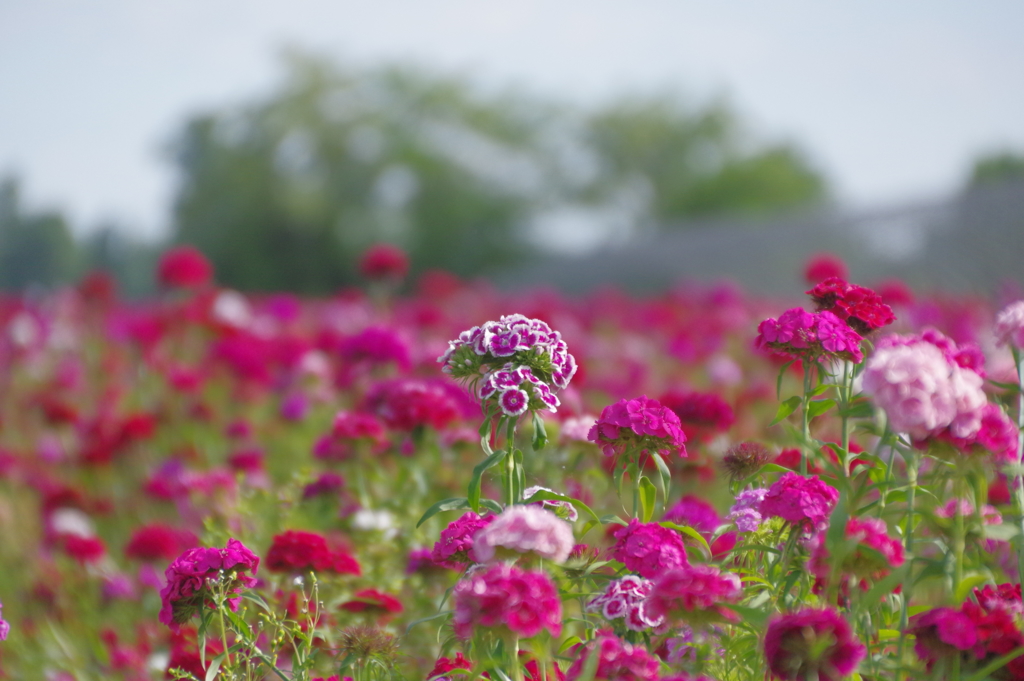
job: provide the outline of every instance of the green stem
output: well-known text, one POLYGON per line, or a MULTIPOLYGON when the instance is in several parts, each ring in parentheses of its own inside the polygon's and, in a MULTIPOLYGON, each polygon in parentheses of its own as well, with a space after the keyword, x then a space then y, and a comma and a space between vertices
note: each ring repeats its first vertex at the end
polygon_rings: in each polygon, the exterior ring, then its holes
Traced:
POLYGON ((850 361, 843 361, 843 375, 840 392, 841 436, 841 443, 844 458, 842 463, 844 474, 849 476, 849 471, 851 455, 849 451, 849 420, 846 414, 852 397, 852 374, 850 361))
POLYGON ((629 471, 632 478, 633 492, 633 504, 632 517, 637 519, 639 510, 640 490, 640 468, 639 464, 635 463, 630 465, 629 471))
POLYGON ((508 424, 506 436, 507 440, 508 454, 506 459, 508 468, 508 488, 506 492, 509 506, 523 501, 521 497, 522 490, 517 490, 518 478, 517 466, 514 455, 515 449, 516 426, 518 421, 516 417, 511 417, 508 424))
POLYGON ((803 379, 803 400, 801 404, 802 420, 802 434, 803 440, 801 451, 800 472, 802 476, 808 475, 808 458, 814 454, 810 450, 809 407, 809 399, 812 391, 813 373, 813 363, 805 359, 803 363, 804 374, 803 379))
MULTIPOLYGON (((1024 575, 1024 480, 1018 472, 1012 479, 1014 506, 1014 511, 1021 535, 1017 538, 1018 566, 1019 574, 1024 575)), ((1017 422, 1019 431, 1018 436, 1018 460, 1013 463, 1019 466, 1020 462, 1020 455, 1024 453, 1024 360, 1021 355, 1020 349, 1015 346, 1011 346, 1012 352, 1018 375, 1017 422)))
POLYGON ((954 536, 954 580, 952 586, 953 591, 957 589, 963 578, 963 568, 965 548, 966 546, 964 520, 961 504, 964 493, 963 486, 960 478, 958 478, 954 486, 955 515, 954 536))
POLYGON ((510 646, 511 665, 512 677, 513 681, 523 681, 523 668, 519 661, 519 641, 518 637, 514 637, 510 646))
POLYGON ((221 602, 217 603, 217 608, 220 626, 221 640, 225 655, 225 669, 230 669, 232 665, 226 633, 227 629, 223 609, 226 605, 222 599, 221 602))

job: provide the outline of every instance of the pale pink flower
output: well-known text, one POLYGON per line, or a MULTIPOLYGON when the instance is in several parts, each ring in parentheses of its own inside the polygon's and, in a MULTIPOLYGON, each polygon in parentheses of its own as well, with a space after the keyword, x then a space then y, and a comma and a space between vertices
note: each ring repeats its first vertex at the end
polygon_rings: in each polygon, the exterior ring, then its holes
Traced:
POLYGON ((571 526, 550 511, 534 505, 516 505, 506 509, 489 524, 476 532, 473 543, 473 551, 480 562, 488 562, 518 554, 530 554, 559 563, 565 562, 575 544, 571 526))
POLYGON ((1020 348, 1024 348, 1024 299, 1010 304, 1001 311, 996 317, 995 335, 1000 346, 1010 345, 1020 348))

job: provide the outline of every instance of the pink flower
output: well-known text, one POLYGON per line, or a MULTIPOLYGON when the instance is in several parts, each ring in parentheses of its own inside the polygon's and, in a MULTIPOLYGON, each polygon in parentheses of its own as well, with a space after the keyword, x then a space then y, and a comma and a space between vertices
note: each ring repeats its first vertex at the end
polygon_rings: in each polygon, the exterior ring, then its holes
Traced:
POLYGON ((660 664, 657 657, 651 655, 641 646, 622 641, 609 632, 605 632, 586 645, 577 647, 577 658, 567 672, 567 681, 576 681, 588 666, 587 661, 590 656, 596 654, 598 659, 593 679, 609 681, 655 681, 659 678, 660 664))
POLYGON ((983 390, 983 370, 973 348, 958 348, 952 341, 932 329, 917 336, 890 336, 879 341, 875 353, 868 361, 863 376, 863 387, 886 412, 893 430, 908 433, 915 441, 943 435, 956 439, 974 440, 980 430, 987 400, 983 390))
POLYGON ((995 333, 999 346, 1011 345, 1018 348, 1024 348, 1024 300, 1013 302, 998 313, 996 321, 995 333))
POLYGON ((464 564, 480 562, 474 550, 474 538, 477 532, 493 522, 496 516, 490 515, 482 517, 472 512, 468 512, 448 525, 441 533, 439 541, 435 543, 431 557, 436 564, 453 569, 460 569, 464 564))
POLYGON ((716 567, 708 565, 696 565, 669 570, 655 581, 648 600, 648 608, 655 617, 664 616, 674 621, 684 621, 695 625, 725 620, 737 620, 736 614, 721 605, 739 602, 743 595, 739 577, 730 573, 723 573, 716 567))
POLYGON ((859 363, 864 359, 860 347, 861 337, 843 321, 831 312, 808 313, 801 308, 793 308, 783 313, 777 320, 773 318, 766 319, 759 325, 756 347, 768 349, 788 358, 817 360, 823 357, 833 357, 859 363))
POLYGON ((359 264, 359 268, 362 275, 371 280, 400 280, 406 275, 409 265, 409 259, 405 252, 397 246, 385 243, 380 243, 372 246, 363 254, 359 264))
POLYGON ((604 593, 588 601, 586 609, 591 612, 600 612, 607 620, 623 619, 627 629, 634 631, 642 631, 646 629, 660 627, 665 621, 663 616, 652 616, 647 605, 653 582, 633 575, 629 575, 618 580, 610 582, 604 593))
POLYGON ((657 401, 642 396, 631 400, 622 400, 604 408, 601 415, 588 434, 588 439, 598 444, 607 456, 616 456, 629 452, 655 450, 667 456, 678 450, 680 457, 686 457, 686 435, 682 430, 679 418, 673 411, 663 406, 657 401))
POLYGON ((892 323, 896 319, 890 307, 884 303, 879 295, 870 289, 848 283, 840 277, 829 277, 807 292, 817 305, 818 311, 829 311, 845 322, 858 334, 864 335, 892 323))
POLYGON ((829 278, 834 277, 845 279, 848 275, 848 268, 842 259, 837 255, 830 253, 819 253, 810 257, 806 264, 804 274, 806 281, 811 284, 816 284, 829 278))
POLYGON ((476 533, 473 543, 473 550, 479 562, 487 562, 506 557, 510 554, 531 554, 560 564, 566 561, 574 545, 574 540, 571 526, 548 510, 533 505, 516 505, 508 508, 476 533))
POLYGON ((765 517, 780 517, 795 526, 802 527, 810 531, 819 531, 827 527, 829 517, 839 497, 838 491, 820 480, 815 475, 808 478, 790 472, 785 474, 769 488, 761 504, 760 513, 765 517))
POLYGON ((920 659, 928 663, 929 668, 937 661, 944 658, 948 659, 974 648, 978 641, 979 633, 975 623, 963 612, 951 608, 941 607, 924 612, 910 618, 907 631, 915 636, 915 651, 920 659))
POLYGON ((735 421, 735 414, 729 404, 717 394, 711 393, 669 391, 660 397, 660 403, 669 408, 679 417, 682 428, 688 440, 708 441, 718 433, 727 431, 735 421))
MULTIPOLYGON (((230 593, 238 593, 256 585, 256 579, 252 576, 257 571, 260 559, 240 542, 232 537, 225 548, 193 548, 186 551, 171 563, 165 573, 166 585, 161 592, 162 608, 158 619, 173 630, 177 630, 195 614, 209 595, 207 581, 235 574, 233 580, 227 587, 230 593)), ((228 600, 231 607, 236 610, 239 597, 228 600)))
MULTIPOLYGON (((838 567, 841 574, 854 576, 863 580, 876 581, 888 575, 891 569, 901 566, 904 562, 903 546, 899 540, 888 535, 886 523, 878 518, 862 518, 852 517, 846 522, 845 535, 848 540, 857 540, 857 545, 844 558, 842 565, 838 567), (867 552, 861 550, 861 546, 872 550, 867 552)), ((828 551, 824 541, 819 541, 808 562, 808 567, 817 578, 824 581, 829 578, 834 566, 830 563, 828 551)))
POLYGON ((672 507, 665 512, 663 519, 677 524, 689 526, 706 535, 710 536, 722 523, 721 519, 714 507, 706 501, 692 494, 685 496, 672 507))
POLYGON ((765 653, 769 668, 774 675, 784 681, 803 681, 816 678, 820 681, 837 681, 853 672, 866 652, 865 646, 855 639, 849 623, 836 611, 829 609, 805 609, 794 613, 774 616, 769 622, 765 640, 765 653))
POLYGON ((578 367, 561 335, 541 319, 531 319, 519 314, 512 314, 462 332, 458 339, 450 341, 448 350, 438 358, 443 372, 474 385, 479 398, 500 408, 506 416, 517 417, 529 410, 534 411, 545 410, 556 412, 560 403, 555 392, 566 388, 578 367))
POLYGON ((455 632, 460 638, 470 638, 477 627, 503 630, 521 637, 533 637, 546 628, 553 637, 561 634, 562 606, 557 590, 546 573, 538 571, 526 571, 500 563, 474 573, 457 583, 453 591, 454 608, 453 621, 455 632))
POLYGON ((613 557, 622 563, 631 571, 639 573, 642 577, 653 579, 669 570, 689 565, 684 542, 679 533, 656 523, 642 523, 634 517, 628 525, 615 532, 616 543, 613 549, 613 557))
POLYGON ((157 269, 157 277, 160 283, 166 286, 182 288, 194 288, 206 285, 212 278, 213 268, 205 256, 195 247, 186 245, 173 248, 167 251, 161 256, 157 269))

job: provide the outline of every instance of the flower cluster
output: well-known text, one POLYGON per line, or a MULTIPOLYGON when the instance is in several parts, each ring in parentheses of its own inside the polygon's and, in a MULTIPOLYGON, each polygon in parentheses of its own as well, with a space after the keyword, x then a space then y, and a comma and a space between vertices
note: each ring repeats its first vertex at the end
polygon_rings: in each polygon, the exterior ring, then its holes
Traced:
POLYGON ((762 503, 768 491, 766 488, 756 488, 741 491, 737 496, 734 504, 729 511, 727 518, 735 524, 737 529, 742 532, 753 532, 759 528, 763 519, 761 508, 762 503))
POLYGON ((530 505, 516 505, 506 509, 476 533, 473 542, 473 550, 478 561, 485 562, 523 555, 531 555, 558 563, 564 563, 573 549, 574 540, 571 526, 551 512, 539 507, 530 505))
POLYGON ((517 417, 529 410, 548 410, 555 413, 560 403, 554 391, 566 388, 577 369, 575 358, 570 353, 559 332, 553 330, 544 321, 513 313, 463 332, 458 339, 449 342, 449 349, 437 359, 443 364, 442 370, 457 379, 469 380, 476 385, 477 394, 482 401, 495 404, 506 416, 517 417))
POLYGON ((499 563, 473 573, 456 584, 453 591, 454 608, 453 623, 456 634, 462 638, 470 638, 478 627, 508 632, 521 637, 533 637, 545 629, 553 636, 560 635, 562 624, 562 607, 558 591, 546 573, 541 571, 523 571, 516 567, 499 563))
POLYGON ((616 531, 614 535, 616 542, 612 550, 613 557, 625 565, 627 569, 649 579, 656 578, 666 571, 689 565, 685 545, 679 533, 656 523, 643 523, 635 518, 630 521, 629 525, 616 531))
POLYGON ((895 316, 889 306, 884 303, 879 295, 870 289, 848 283, 841 278, 833 276, 826 279, 807 292, 816 304, 818 312, 829 311, 844 321, 857 333, 863 336, 895 321, 895 316))
POLYGON ((623 619, 626 628, 633 631, 639 631, 660 627, 665 621, 663 616, 651 616, 646 602, 654 582, 632 575, 610 582, 604 593, 587 602, 587 610, 591 612, 600 612, 607 620, 623 619))
MULTIPOLYGON (((208 581, 222 579, 230 580, 226 587, 227 592, 236 594, 255 586, 257 581, 254 575, 261 560, 239 541, 231 538, 225 548, 193 548, 186 551, 171 563, 165 573, 166 585, 161 592, 162 607, 159 616, 160 622, 175 630, 192 617, 209 597, 208 581)), ((231 598, 228 603, 235 609, 240 598, 231 598)))
POLYGON ((859 363, 864 359, 860 346, 863 338, 832 312, 827 311, 810 313, 800 308, 793 308, 784 312, 778 319, 768 318, 759 324, 756 347, 770 350, 785 357, 815 361, 822 358, 836 358, 859 363))
POLYGON ((799 611, 774 617, 769 622, 764 644, 769 670, 782 681, 803 681, 807 679, 818 679, 822 681, 838 681, 853 672, 866 653, 866 647, 856 639, 848 622, 834 609, 804 609, 799 611))
POLYGON ((268 571, 282 573, 299 573, 308 571, 327 572, 342 574, 361 575, 360 565, 353 557, 344 551, 329 547, 324 537, 318 534, 301 531, 289 530, 273 537, 273 542, 265 557, 265 563, 268 571))
POLYGON ((731 446, 726 452, 721 462, 733 481, 738 481, 744 479, 760 470, 763 465, 768 462, 771 455, 765 446, 757 442, 746 441, 731 446))
POLYGON ((759 511, 763 517, 779 517, 795 526, 809 532, 821 531, 827 528, 829 517, 839 497, 838 490, 819 480, 817 476, 806 477, 790 472, 782 475, 768 490, 763 499, 759 511))
POLYGON ((686 436, 681 427, 679 417, 671 410, 663 406, 656 400, 642 396, 634 399, 625 399, 604 408, 601 415, 588 434, 588 439, 601 447, 605 455, 612 457, 627 453, 656 451, 668 456, 677 451, 680 457, 686 457, 686 436))
POLYGON ((726 401, 717 394, 711 393, 670 391, 662 395, 659 400, 662 405, 669 408, 679 417, 682 429, 686 435, 688 440, 707 441, 716 435, 729 429, 735 421, 734 411, 726 401))
POLYGON ((877 581, 889 574, 890 570, 904 564, 904 553, 902 543, 888 534, 885 522, 878 518, 866 518, 850 517, 845 528, 845 539, 856 541, 856 546, 845 556, 840 564, 836 565, 830 561, 830 556, 825 543, 820 537, 808 563, 808 567, 823 584, 830 576, 830 572, 834 569, 844 576, 851 576, 860 580, 863 585, 877 581))
POLYGON ((1000 345, 1008 345, 1018 348, 1024 348, 1024 299, 1010 304, 1000 311, 996 319, 995 334, 1000 345))
POLYGON ((688 622, 694 625, 736 620, 736 613, 723 606, 738 602, 743 596, 739 577, 731 573, 723 573, 716 567, 709 565, 692 565, 667 571, 655 581, 648 600, 648 606, 651 613, 658 617, 666 617, 673 622, 688 622))
POLYGON ((570 667, 566 676, 568 681, 577 681, 589 667, 594 667, 593 679, 609 681, 656 681, 659 677, 660 664, 657 657, 652 656, 640 645, 635 646, 618 638, 609 632, 605 632, 597 638, 586 645, 579 646, 576 650, 576 659, 570 667), (598 658, 596 665, 591 664, 589 658, 596 654, 598 658))
POLYGON ((496 516, 490 515, 482 517, 472 512, 468 512, 448 525, 441 533, 439 541, 435 543, 431 557, 436 564, 453 569, 459 569, 468 563, 476 563, 481 562, 474 549, 474 539, 477 533, 492 522, 496 516))
POLYGON ((983 358, 975 346, 959 347, 951 340, 934 330, 929 331, 913 336, 892 336, 882 339, 866 365, 863 377, 863 387, 886 412, 893 430, 906 433, 918 442, 931 438, 942 438, 966 450, 977 444, 1007 459, 1013 458, 1017 449, 1014 426, 997 406, 989 404, 983 390, 984 377, 983 358))
MULTIPOLYGON (((955 658, 959 658, 963 672, 969 673, 984 667, 993 660, 1024 646, 1024 636, 1019 625, 1021 605, 1018 585, 1005 584, 997 588, 975 593, 978 603, 968 600, 958 609, 945 607, 932 609, 910 618, 907 631, 915 636, 915 652, 930 670, 939 665, 949 670, 955 658)), ((1016 679, 1024 677, 1024 654, 1014 658, 1007 664, 1008 678, 1016 679)))

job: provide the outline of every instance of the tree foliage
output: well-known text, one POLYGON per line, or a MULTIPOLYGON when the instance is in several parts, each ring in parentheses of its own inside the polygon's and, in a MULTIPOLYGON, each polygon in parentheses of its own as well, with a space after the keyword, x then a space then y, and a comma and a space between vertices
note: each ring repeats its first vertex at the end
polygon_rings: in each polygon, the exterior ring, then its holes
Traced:
POLYGON ((723 104, 692 112, 669 98, 621 102, 588 113, 517 93, 487 94, 464 81, 401 67, 350 70, 309 55, 291 54, 281 87, 259 101, 196 116, 187 122, 170 148, 181 177, 174 209, 174 240, 196 245, 214 261, 220 282, 248 290, 287 289, 320 294, 354 281, 357 255, 373 242, 388 241, 407 249, 416 269, 441 268, 469 277, 512 264, 531 252, 526 229, 539 215, 566 205, 599 209, 632 192, 635 222, 667 223, 688 216, 785 209, 822 198, 825 184, 793 148, 782 145, 764 148, 744 142, 734 115, 723 104))
POLYGON ((18 181, 8 178, 0 182, 0 290, 14 291, 21 290, 33 285, 49 287, 70 282, 78 271, 78 257, 76 246, 63 215, 53 211, 29 212, 22 204, 18 181))

